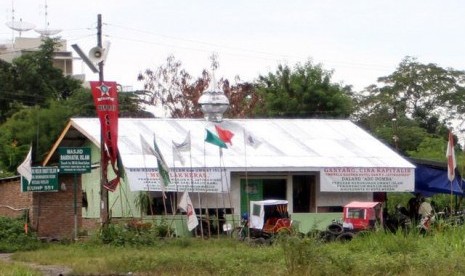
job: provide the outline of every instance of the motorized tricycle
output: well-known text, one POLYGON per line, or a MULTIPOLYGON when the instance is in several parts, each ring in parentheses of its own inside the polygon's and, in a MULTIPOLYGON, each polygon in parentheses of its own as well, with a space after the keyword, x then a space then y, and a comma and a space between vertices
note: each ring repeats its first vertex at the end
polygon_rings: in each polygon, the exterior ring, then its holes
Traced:
POLYGON ((381 202, 367 202, 353 201, 343 207, 343 215, 342 222, 334 222, 327 227, 326 231, 322 232, 322 238, 327 241, 338 240, 351 240, 357 233, 372 230, 378 225, 383 227, 383 211, 381 202))
POLYGON ((292 230, 292 221, 288 213, 288 200, 281 200, 267 199, 269 200, 254 201, 250 201, 250 214, 243 215, 241 221, 241 226, 236 228, 232 233, 234 237, 240 240, 252 239, 256 239, 257 242, 264 242, 271 241, 271 238, 278 234, 290 234, 292 230))

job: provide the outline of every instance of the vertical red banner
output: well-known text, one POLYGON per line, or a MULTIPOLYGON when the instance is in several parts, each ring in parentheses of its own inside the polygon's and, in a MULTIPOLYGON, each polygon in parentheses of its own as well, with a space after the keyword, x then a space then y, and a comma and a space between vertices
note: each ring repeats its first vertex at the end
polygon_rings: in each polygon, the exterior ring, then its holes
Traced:
POLYGON ((106 147, 114 171, 118 176, 118 172, 116 168, 118 153, 118 103, 117 86, 116 82, 109 82, 91 81, 90 83, 96 111, 100 121, 103 141, 106 147))

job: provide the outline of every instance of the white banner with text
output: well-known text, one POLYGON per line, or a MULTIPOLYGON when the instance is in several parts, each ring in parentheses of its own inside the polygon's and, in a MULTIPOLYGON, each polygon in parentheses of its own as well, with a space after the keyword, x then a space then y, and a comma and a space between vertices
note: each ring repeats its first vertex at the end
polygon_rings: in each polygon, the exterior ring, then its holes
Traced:
POLYGON ((358 167, 332 167, 328 168, 323 168, 320 170, 321 180, 321 191, 334 192, 410 192, 414 191, 415 181, 414 168, 401 168, 379 167, 372 168, 358 167))
MULTIPOLYGON (((177 191, 182 192, 186 191, 191 192, 214 193, 219 193, 228 192, 229 188, 229 176, 223 168, 195 168, 191 169, 185 168, 176 168, 178 169, 169 171, 171 184, 165 187, 164 191, 173 192, 177 191)), ((154 168, 125 168, 125 173, 129 182, 130 191, 163 191, 160 176, 158 170, 154 168)))

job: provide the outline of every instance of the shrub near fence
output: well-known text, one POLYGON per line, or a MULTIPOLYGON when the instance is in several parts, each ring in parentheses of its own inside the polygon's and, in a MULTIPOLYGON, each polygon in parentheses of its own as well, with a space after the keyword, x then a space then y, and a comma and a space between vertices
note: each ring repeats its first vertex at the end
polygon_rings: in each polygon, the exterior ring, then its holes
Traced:
POLYGON ((37 235, 32 231, 26 231, 25 224, 25 217, 14 218, 0 217, 0 253, 7 253, 11 252, 20 251, 31 250, 39 248, 44 245, 37 239, 37 235))

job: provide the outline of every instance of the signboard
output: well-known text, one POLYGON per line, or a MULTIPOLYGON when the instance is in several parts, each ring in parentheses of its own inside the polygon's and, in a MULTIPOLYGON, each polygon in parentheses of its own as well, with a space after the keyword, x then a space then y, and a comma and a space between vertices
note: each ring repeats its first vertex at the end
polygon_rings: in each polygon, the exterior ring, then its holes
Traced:
MULTIPOLYGON (((219 168, 196 168, 190 169, 180 168, 175 170, 170 170, 170 176, 171 184, 164 188, 165 191, 183 191, 209 193, 218 193, 227 192, 229 188, 229 179, 226 179, 225 169, 219 168)), ((127 177, 131 191, 163 191, 159 173, 157 169, 153 168, 125 168, 125 173, 127 177)))
POLYGON ((414 192, 415 180, 414 168, 401 168, 379 167, 332 167, 330 168, 324 168, 320 170, 321 180, 321 191, 336 192, 414 192))
POLYGON ((58 149, 59 157, 59 163, 60 173, 87 173, 91 172, 91 148, 67 148, 63 147, 58 149))
POLYGON ((32 178, 30 184, 27 179, 21 176, 21 192, 51 192, 58 191, 58 167, 32 167, 32 178))

